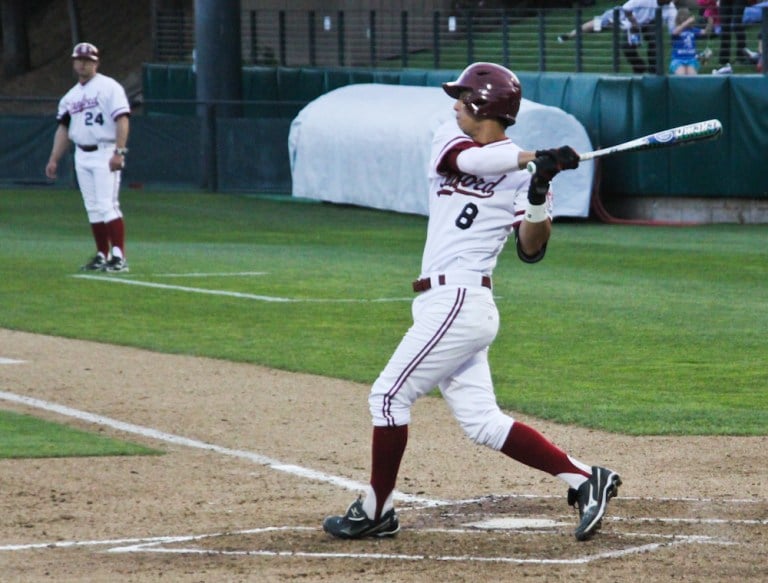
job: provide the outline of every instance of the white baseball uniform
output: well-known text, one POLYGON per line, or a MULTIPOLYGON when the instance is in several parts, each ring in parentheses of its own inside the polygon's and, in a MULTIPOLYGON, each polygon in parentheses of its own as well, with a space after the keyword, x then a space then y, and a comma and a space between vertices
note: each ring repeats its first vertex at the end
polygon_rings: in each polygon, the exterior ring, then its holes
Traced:
POLYGON ((76 144, 75 159, 75 170, 90 223, 109 222, 122 216, 119 204, 120 171, 110 171, 109 162, 115 150, 116 128, 115 121, 119 116, 129 114, 130 108, 127 96, 122 86, 110 77, 98 73, 85 84, 78 83, 67 92, 59 102, 57 120, 67 126, 69 139, 76 144))
MULTIPOLYGON (((609 28, 613 26, 614 18, 614 8, 610 8, 599 15, 598 17, 602 28, 609 28)), ((631 24, 628 20, 623 10, 619 9, 618 11, 619 15, 619 27, 623 30, 630 28, 631 24)))
MULTIPOLYGON (((622 11, 632 13, 639 26, 645 26, 653 22, 655 18, 656 10, 659 6, 657 0, 628 0, 622 6, 622 11)), ((665 23, 669 31, 673 30, 675 25, 674 23, 677 12, 677 9, 673 3, 661 6, 662 11, 661 14, 663 23, 665 23)))
MULTIPOLYGON (((499 316, 490 287, 493 269, 508 238, 523 219, 531 174, 517 167, 519 148, 508 139, 482 146, 472 141, 452 119, 437 130, 433 140, 429 175, 429 220, 420 278, 413 289, 424 289, 412 304, 413 323, 371 389, 369 404, 374 426, 398 426, 410 424, 410 408, 416 400, 438 386, 453 414, 473 441, 500 450, 513 424, 512 418, 501 412, 497 404, 487 358, 488 348, 498 332, 499 316), (509 168, 501 174, 477 175, 460 171, 462 152, 470 149, 475 153, 486 154, 498 160, 500 155, 508 156, 509 168)), ((518 248, 519 258, 533 263, 543 257, 545 249, 536 257, 525 257, 518 248)), ((547 206, 550 219, 552 203, 550 195, 547 206)))

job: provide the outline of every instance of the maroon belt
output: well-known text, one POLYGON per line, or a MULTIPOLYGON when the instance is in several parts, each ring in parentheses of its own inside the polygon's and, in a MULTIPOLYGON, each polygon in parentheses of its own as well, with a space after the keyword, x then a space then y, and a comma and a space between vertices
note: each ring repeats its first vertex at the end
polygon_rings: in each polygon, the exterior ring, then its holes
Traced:
MULTIPOLYGON (((414 292, 423 292, 432 288, 432 278, 425 278, 413 281, 412 286, 414 292)), ((481 276, 480 285, 485 288, 492 289, 491 277, 485 276, 481 276)), ((446 280, 446 276, 441 274, 437 276, 437 284, 442 286, 443 285, 450 284, 450 282, 446 280)))

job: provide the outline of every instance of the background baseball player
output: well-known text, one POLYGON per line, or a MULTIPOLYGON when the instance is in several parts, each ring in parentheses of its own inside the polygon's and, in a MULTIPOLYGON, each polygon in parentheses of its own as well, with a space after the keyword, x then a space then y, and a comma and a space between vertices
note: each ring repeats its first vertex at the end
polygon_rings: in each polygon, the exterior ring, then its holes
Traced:
MULTIPOLYGON (((442 85, 447 94, 455 99, 456 118, 439 127, 433 139, 429 176, 429 219, 420 277, 412 285, 418 294, 412 305, 413 323, 373 386, 368 399, 373 422, 371 478, 366 496, 353 502, 344 515, 327 517, 322 524, 325 531, 338 538, 394 536, 401 527, 392 501, 398 470, 406 447, 413 402, 437 386, 457 421, 472 440, 501 452, 522 463, 563 479, 569 485, 568 502, 579 507, 580 521, 574 535, 584 541, 599 528, 609 499, 616 495, 621 482, 618 474, 606 468, 592 467, 572 458, 534 429, 502 412, 497 405, 488 360, 488 350, 498 331, 499 317, 491 289, 493 269, 509 235, 514 233, 517 255, 525 263, 536 263, 544 257, 551 231, 551 206, 550 181, 560 170, 578 167, 579 156, 569 147, 527 153, 507 138, 504 129, 515 122, 522 96, 519 79, 506 68, 491 63, 475 63, 464 70, 457 81, 442 85), (533 177, 522 168, 535 157, 538 169, 533 177)), ((536 302, 518 305, 518 326, 536 326, 536 302)))
POLYGON ((655 27, 656 8, 662 8, 661 17, 667 31, 671 33, 674 28, 677 11, 675 4, 670 0, 628 0, 621 6, 630 26, 627 39, 623 44, 622 48, 626 58, 632 67, 634 73, 639 74, 656 72, 658 59, 657 42, 655 27), (643 39, 647 44, 647 63, 641 58, 638 48, 643 39))
POLYGON ((97 72, 99 61, 99 50, 91 43, 78 43, 72 53, 74 71, 78 78, 77 84, 69 90, 59 102, 57 117, 58 126, 54 136, 52 151, 44 173, 50 178, 56 178, 58 162, 68 148, 70 140, 75 143, 75 170, 96 245, 96 255, 80 269, 115 272, 128 271, 125 248, 125 228, 119 201, 121 171, 124 166, 129 128, 130 107, 125 91, 117 81, 97 72))
MULTIPOLYGON (((580 26, 582 33, 593 33, 610 30, 613 26, 614 22, 614 8, 609 8, 599 15, 593 18, 588 20, 580 26), (596 28, 596 23, 600 25, 596 28)), ((577 36, 577 29, 573 29, 567 33, 563 34, 557 36, 557 40, 560 44, 573 39, 577 36)), ((629 30, 630 24, 622 10, 618 10, 619 24, 619 28, 623 31, 629 30)))

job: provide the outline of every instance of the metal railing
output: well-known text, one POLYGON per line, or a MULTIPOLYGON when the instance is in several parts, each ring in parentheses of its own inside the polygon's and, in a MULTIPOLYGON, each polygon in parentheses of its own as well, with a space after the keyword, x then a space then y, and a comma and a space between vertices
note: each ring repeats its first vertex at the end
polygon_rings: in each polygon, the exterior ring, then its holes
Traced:
MULTIPOLYGON (((453 13, 437 11, 428 13, 356 10, 336 11, 248 10, 241 13, 240 31, 243 65, 283 66, 459 69, 474 61, 486 60, 500 63, 516 70, 551 72, 587 72, 629 74, 639 72, 629 61, 628 32, 612 26, 593 33, 588 27, 597 14, 585 9, 541 9, 469 10, 453 13), (571 31, 572 38, 563 42, 557 40, 571 31)), ((193 62, 194 18, 190 12, 165 12, 154 14, 154 62, 193 62)), ((658 9, 655 24, 646 29, 638 49, 642 59, 654 61, 646 72, 665 75, 669 64, 670 35, 658 9), (659 58, 648 57, 654 46, 659 58)), ((764 9, 763 24, 746 28, 750 46, 754 51, 758 32, 768 33, 768 9, 764 9)), ((717 37, 699 40, 699 51, 716 55, 721 43, 717 37)), ((735 72, 753 73, 755 68, 744 63, 735 72)), ((702 72, 717 64, 703 59, 702 72)))

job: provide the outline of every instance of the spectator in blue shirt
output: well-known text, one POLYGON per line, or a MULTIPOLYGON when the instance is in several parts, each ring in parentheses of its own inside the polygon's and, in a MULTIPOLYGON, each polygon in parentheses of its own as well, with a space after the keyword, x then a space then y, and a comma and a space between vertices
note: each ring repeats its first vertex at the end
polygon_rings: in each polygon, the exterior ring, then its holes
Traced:
POLYGON ((705 30, 695 26, 696 20, 688 8, 680 8, 677 13, 674 28, 671 36, 672 42, 669 72, 674 75, 697 75, 700 68, 700 64, 696 44, 698 38, 708 36, 711 32, 711 24, 709 21, 705 30))

